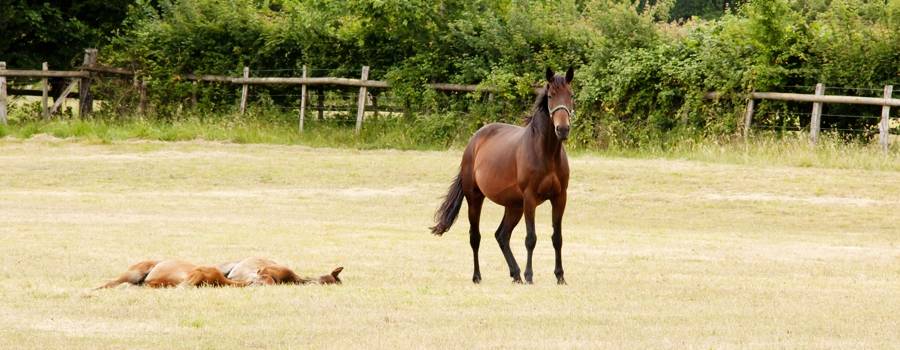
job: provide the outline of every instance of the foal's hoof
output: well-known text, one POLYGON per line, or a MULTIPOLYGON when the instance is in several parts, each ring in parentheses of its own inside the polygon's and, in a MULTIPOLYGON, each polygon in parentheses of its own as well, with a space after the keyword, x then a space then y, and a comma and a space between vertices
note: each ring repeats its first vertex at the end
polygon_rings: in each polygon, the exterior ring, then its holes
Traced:
POLYGON ((564 278, 560 277, 559 276, 557 283, 559 285, 567 285, 567 284, 564 278))
POLYGON ((514 277, 512 282, 515 284, 523 284, 523 282, 521 278, 517 276, 515 277, 514 277))
POLYGON ((479 284, 481 281, 481 276, 475 275, 477 276, 473 276, 472 281, 475 284, 479 284))

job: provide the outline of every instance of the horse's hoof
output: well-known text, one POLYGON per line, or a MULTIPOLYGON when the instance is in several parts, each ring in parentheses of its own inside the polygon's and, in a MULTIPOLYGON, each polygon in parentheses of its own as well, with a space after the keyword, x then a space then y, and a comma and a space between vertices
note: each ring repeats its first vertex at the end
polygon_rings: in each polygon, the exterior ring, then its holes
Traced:
POLYGON ((515 284, 523 284, 523 282, 521 278, 519 277, 515 277, 512 282, 515 284))
POLYGON ((479 284, 481 281, 481 277, 479 276, 475 276, 472 278, 472 282, 475 284, 479 284))
POLYGON ((566 279, 559 277, 561 278, 558 278, 557 284, 560 285, 567 285, 566 281, 564 280, 566 279))

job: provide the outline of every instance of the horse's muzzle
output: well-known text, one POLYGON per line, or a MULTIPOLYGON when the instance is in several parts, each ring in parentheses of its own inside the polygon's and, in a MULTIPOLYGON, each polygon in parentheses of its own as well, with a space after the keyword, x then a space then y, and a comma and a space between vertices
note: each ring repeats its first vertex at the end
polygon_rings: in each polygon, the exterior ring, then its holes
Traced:
POLYGON ((556 136, 557 136, 559 140, 566 140, 568 137, 570 128, 568 127, 570 126, 556 126, 555 129, 556 136))

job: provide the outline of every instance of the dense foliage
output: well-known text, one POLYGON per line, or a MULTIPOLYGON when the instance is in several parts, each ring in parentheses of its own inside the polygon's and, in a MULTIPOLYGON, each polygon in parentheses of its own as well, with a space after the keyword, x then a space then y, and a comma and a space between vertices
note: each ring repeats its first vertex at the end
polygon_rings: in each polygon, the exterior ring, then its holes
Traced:
MULTIPOLYGON (((132 5, 119 33, 101 52, 101 61, 133 67, 150 79, 152 95, 161 114, 176 113, 184 102, 192 88, 181 77, 188 72, 238 75, 243 65, 258 69, 298 69, 305 64, 318 70, 313 75, 357 76, 361 65, 372 66, 371 78, 389 80, 396 88, 391 91, 407 104, 434 113, 465 110, 472 116, 467 122, 445 122, 452 119, 438 118, 428 134, 453 140, 490 120, 517 121, 523 114, 545 67, 576 66, 577 115, 572 145, 640 145, 687 137, 727 137, 737 132, 746 92, 806 87, 821 83, 833 88, 850 87, 876 90, 898 80, 900 48, 900 0, 658 0, 654 1, 600 0, 366 0, 138 0, 132 5), (471 94, 448 102, 448 98, 423 87, 425 82, 477 83, 501 89, 490 102, 483 94, 471 94), (721 91, 720 99, 709 101, 702 98, 707 91, 721 91)), ((809 105, 771 103, 760 106, 758 125, 799 128, 809 121, 802 113, 809 105)), ((200 102, 208 108, 234 108, 235 90, 205 85, 200 102)), ((825 124, 872 129, 872 119, 825 119, 825 124)), ((831 112, 849 114, 869 113, 871 108, 836 106, 831 112)), ((879 95, 878 91, 853 90, 866 95, 879 95)))
POLYGON ((90 0, 46 2, 39 1, 11 0, 1 2, 0 19, 0 60, 8 62, 9 67, 22 68, 41 68, 41 62, 47 62, 54 69, 67 69, 82 63, 84 48, 105 45, 111 37, 115 35, 127 13, 128 7, 134 0, 90 0))

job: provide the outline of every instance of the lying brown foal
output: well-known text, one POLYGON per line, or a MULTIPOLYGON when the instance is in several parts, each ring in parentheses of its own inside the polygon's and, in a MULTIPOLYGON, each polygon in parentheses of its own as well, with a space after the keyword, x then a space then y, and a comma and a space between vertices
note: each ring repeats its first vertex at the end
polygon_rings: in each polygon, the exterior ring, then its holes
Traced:
POLYGON ((152 288, 160 288, 182 286, 213 286, 217 287, 224 286, 233 286, 240 287, 247 286, 251 282, 234 281, 226 277, 219 268, 210 266, 198 266, 186 261, 173 259, 159 261, 153 260, 142 261, 129 267, 127 271, 115 279, 95 289, 111 288, 125 283, 146 286, 152 288))
POLYGON ((310 283, 327 284, 341 284, 342 282, 338 276, 344 267, 338 267, 330 274, 321 276, 318 278, 308 278, 300 277, 289 268, 266 258, 252 257, 236 262, 220 265, 219 268, 225 275, 229 279, 240 282, 244 282, 256 285, 291 284, 306 284, 310 283))

